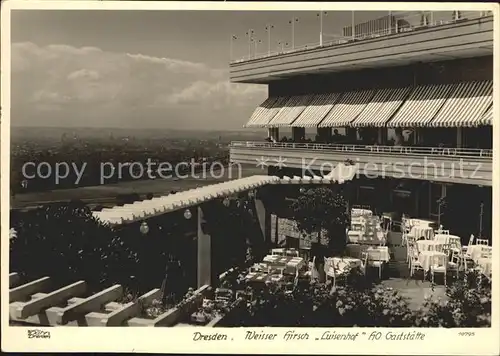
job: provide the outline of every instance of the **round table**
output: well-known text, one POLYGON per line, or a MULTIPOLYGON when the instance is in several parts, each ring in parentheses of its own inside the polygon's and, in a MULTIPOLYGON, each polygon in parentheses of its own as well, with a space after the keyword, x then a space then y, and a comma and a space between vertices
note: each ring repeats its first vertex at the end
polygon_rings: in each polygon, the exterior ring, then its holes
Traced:
POLYGON ((469 245, 467 249, 467 253, 474 262, 478 263, 479 259, 481 259, 481 257, 483 250, 493 249, 490 247, 482 245, 469 245))
POLYGON ((492 259, 487 257, 482 257, 484 258, 479 258, 477 261, 477 263, 482 273, 486 276, 490 276, 492 272, 492 259))
POLYGON ((439 242, 432 240, 418 240, 420 241, 416 241, 416 243, 418 247, 419 252, 430 251, 438 251, 436 252, 442 251, 443 247, 443 244, 439 242))
POLYGON ((430 270, 430 267, 434 258, 439 258, 441 263, 442 264, 446 266, 448 261, 447 256, 446 254, 442 252, 432 251, 423 251, 419 253, 418 259, 424 271, 426 271, 430 270))
POLYGON ((428 240, 431 240, 434 236, 434 232, 433 228, 428 226, 417 225, 412 227, 410 231, 410 235, 411 235, 418 239, 421 237, 423 237, 428 240))

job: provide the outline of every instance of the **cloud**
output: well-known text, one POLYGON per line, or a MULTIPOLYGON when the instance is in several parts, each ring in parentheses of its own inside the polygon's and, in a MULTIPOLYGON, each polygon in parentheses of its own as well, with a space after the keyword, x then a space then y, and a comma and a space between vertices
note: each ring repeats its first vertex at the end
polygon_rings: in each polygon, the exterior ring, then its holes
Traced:
POLYGON ((75 47, 59 44, 40 46, 33 43, 12 43, 12 116, 12 125, 63 126, 94 126, 198 128, 238 128, 242 126, 254 110, 267 96, 267 87, 261 85, 231 84, 228 79, 228 71, 212 68, 204 64, 169 58, 162 58, 139 54, 107 52, 95 47, 75 47))

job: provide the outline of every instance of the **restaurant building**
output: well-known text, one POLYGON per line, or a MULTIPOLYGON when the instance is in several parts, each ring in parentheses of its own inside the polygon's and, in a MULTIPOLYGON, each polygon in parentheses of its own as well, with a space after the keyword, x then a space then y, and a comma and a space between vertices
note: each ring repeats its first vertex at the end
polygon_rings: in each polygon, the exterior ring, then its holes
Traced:
POLYGON ((268 86, 268 98, 256 109, 247 122, 246 127, 268 129, 261 142, 231 142, 230 154, 232 162, 242 164, 266 163, 270 175, 284 176, 325 175, 329 168, 347 160, 358 165, 360 174, 353 182, 352 204, 369 206, 378 213, 389 212, 398 218, 403 214, 438 221, 466 240, 471 233, 491 239, 492 209, 493 37, 493 15, 488 12, 441 11, 437 12, 417 12, 403 18, 391 13, 386 17, 343 29, 344 38, 337 42, 231 62, 230 75, 232 83, 256 83, 268 86), (284 139, 283 131, 292 132, 284 139))

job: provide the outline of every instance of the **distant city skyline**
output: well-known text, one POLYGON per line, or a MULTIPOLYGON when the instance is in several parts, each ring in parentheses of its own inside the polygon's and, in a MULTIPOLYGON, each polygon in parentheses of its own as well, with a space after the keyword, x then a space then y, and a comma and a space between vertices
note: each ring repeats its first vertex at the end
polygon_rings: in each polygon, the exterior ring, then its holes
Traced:
MULTIPOLYGON (((267 85, 229 84, 230 39, 234 34, 233 59, 242 57, 255 50, 254 45, 249 46, 244 34, 249 28, 254 30, 258 53, 266 53, 269 46, 273 52, 280 46, 278 42, 291 44, 292 33, 289 19, 299 17, 294 33, 295 47, 319 42, 319 27, 318 12, 282 12, 183 11, 13 10, 12 15, 12 86, 11 125, 16 126, 100 127, 196 129, 241 129, 253 111, 267 96, 267 85), (267 24, 273 24, 270 46, 265 28, 267 24)), ((326 40, 352 23, 350 11, 330 11, 323 18, 323 31, 326 40)), ((383 16, 387 12, 356 11, 355 15, 356 23, 383 16)))

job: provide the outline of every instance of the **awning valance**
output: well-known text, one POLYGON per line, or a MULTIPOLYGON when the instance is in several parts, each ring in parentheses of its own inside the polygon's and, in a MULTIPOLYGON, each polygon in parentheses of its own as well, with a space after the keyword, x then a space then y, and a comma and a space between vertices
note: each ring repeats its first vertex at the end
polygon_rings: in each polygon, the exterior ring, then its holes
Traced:
POLYGON ((483 125, 483 116, 488 108, 493 102, 493 81, 477 81, 475 82, 468 82, 457 84, 450 96, 436 116, 430 123, 431 126, 442 127, 473 127, 483 125))
POLYGON ((492 108, 488 109, 493 104, 493 81, 476 81, 463 83, 422 85, 414 87, 393 88, 351 91, 342 93, 315 94, 287 97, 270 97, 255 110, 246 127, 387 127, 398 128, 421 127, 472 127, 482 125, 491 125, 493 120, 492 108))
POLYGON ((303 95, 301 96, 293 96, 289 99, 272 119, 266 126, 271 127, 290 127, 291 125, 304 110, 311 101, 314 95, 303 95))
POLYGON ((370 101, 376 91, 372 90, 362 90, 360 91, 353 91, 345 93, 341 97, 319 125, 319 127, 344 127, 349 126, 352 121, 360 114, 370 101))
POLYGON ((424 85, 416 87, 414 91, 410 95, 394 116, 386 125, 390 127, 420 127, 427 126, 443 106, 451 93, 454 89, 455 85, 451 84, 443 84, 441 85, 424 85))
POLYGON ((493 105, 491 105, 487 110, 482 117, 481 121, 481 125, 493 125, 493 105))
POLYGON ((412 89, 408 87, 392 89, 386 89, 378 91, 370 102, 356 119, 350 124, 355 127, 381 127, 385 126, 387 122, 401 106, 412 89))
POLYGON ((330 93, 324 94, 315 95, 313 99, 309 104, 299 116, 292 124, 293 127, 316 127, 320 123, 333 107, 338 99, 341 95, 341 93, 330 93))
POLYGON ((269 97, 255 110, 250 119, 244 127, 265 127, 273 118, 290 98, 291 97, 269 97))

